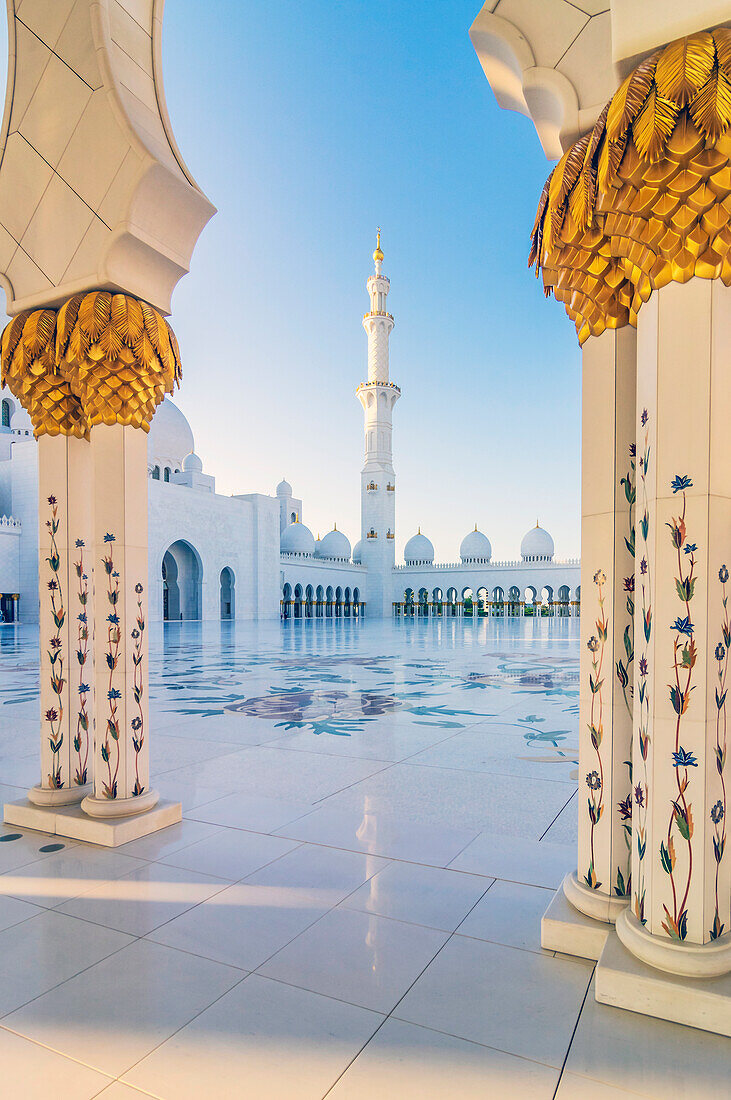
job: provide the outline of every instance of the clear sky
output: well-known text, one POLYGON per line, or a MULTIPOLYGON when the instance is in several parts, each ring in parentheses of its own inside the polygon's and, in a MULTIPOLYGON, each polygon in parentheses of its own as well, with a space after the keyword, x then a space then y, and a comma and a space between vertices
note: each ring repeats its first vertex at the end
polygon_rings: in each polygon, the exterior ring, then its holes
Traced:
POLYGON ((221 492, 272 491, 283 476, 304 500, 304 520, 317 536, 337 525, 355 541, 360 535, 359 474, 363 458, 362 411, 353 391, 366 375, 366 337, 361 325, 376 228, 380 224, 395 327, 391 340, 391 377, 403 390, 394 418, 394 461, 397 478, 397 555, 419 524, 434 542, 437 560, 455 560, 461 538, 476 523, 492 540, 494 559, 517 556, 521 537, 537 519, 552 532, 560 557, 579 553, 580 355, 573 327, 557 302, 544 300, 541 285, 527 268, 529 236, 541 187, 550 169, 529 119, 498 108, 467 34, 481 0, 167 0, 164 27, 164 75, 167 102, 178 144, 191 172, 219 211, 198 242, 191 269, 174 294, 172 319, 183 352, 184 384, 175 399, 191 421, 199 453, 221 492))

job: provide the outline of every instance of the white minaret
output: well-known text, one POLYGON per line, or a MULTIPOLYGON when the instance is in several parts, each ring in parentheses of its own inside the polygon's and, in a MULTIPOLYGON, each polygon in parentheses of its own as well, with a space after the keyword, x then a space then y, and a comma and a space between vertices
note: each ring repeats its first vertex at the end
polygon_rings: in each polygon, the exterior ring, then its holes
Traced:
POLYGON ((367 614, 377 617, 391 614, 391 574, 395 561, 395 480, 392 451, 392 412, 401 390, 389 380, 389 339, 394 323, 393 317, 385 308, 390 286, 389 280, 382 272, 383 254, 381 250, 379 228, 376 249, 373 254, 375 273, 368 278, 367 288, 370 299, 370 311, 364 315, 363 323, 368 339, 368 380, 360 385, 356 391, 364 411, 365 460, 361 475, 361 516, 362 564, 368 567, 367 614))

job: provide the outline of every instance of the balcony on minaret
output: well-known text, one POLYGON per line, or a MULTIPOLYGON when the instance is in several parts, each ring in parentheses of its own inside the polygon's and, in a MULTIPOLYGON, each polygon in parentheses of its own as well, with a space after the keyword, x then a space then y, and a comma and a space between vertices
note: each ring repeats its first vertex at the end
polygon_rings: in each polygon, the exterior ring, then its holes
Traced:
POLYGON ((366 492, 374 492, 378 490, 378 485, 374 481, 370 481, 366 487, 366 492))
POLYGON ((386 491, 389 492, 395 492, 395 485, 389 482, 386 487, 386 491))
POLYGON ((377 539, 378 537, 377 533, 372 526, 366 534, 366 539, 377 539))
POLYGON ((390 540, 394 540, 395 538, 395 534, 389 529, 386 534, 386 538, 390 540))

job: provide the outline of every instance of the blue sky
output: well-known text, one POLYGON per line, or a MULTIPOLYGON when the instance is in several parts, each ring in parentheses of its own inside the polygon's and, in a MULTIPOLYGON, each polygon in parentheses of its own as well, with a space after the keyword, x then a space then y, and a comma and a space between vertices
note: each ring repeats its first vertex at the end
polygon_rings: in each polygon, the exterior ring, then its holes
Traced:
POLYGON ((361 326, 376 225, 380 225, 395 328, 391 341, 391 377, 403 390, 395 412, 394 457, 397 480, 397 553, 419 524, 434 542, 438 560, 455 560, 462 536, 477 523, 491 538, 495 559, 517 555, 522 535, 538 518, 553 533, 558 555, 574 555, 579 549, 579 453, 580 355, 573 328, 558 303, 546 300, 526 261, 536 203, 549 168, 529 119, 498 109, 467 34, 481 0, 281 0, 167 0, 164 27, 164 73, 167 102, 177 140, 191 171, 218 210, 197 245, 191 269, 174 294, 172 319, 183 354, 184 380, 176 400, 191 420, 198 451, 221 492, 271 491, 284 475, 304 501, 304 519, 317 535, 337 524, 355 541, 359 534, 359 473, 363 458, 362 411, 353 391, 366 374, 366 338, 361 326))

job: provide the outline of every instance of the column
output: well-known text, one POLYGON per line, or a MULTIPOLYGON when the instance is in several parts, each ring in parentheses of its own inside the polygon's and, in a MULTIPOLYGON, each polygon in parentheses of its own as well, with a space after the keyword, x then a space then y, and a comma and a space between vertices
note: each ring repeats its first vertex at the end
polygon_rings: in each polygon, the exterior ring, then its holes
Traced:
POLYGON ((41 751, 39 784, 28 792, 29 801, 38 806, 61 806, 81 801, 92 789, 94 720, 93 611, 91 596, 93 589, 93 522, 91 449, 88 441, 71 436, 41 434, 38 441, 39 477, 39 596, 41 751))
POLYGON ((91 448, 94 473, 94 530, 93 549, 95 570, 94 607, 96 628, 94 641, 97 701, 97 727, 93 795, 85 798, 82 807, 89 816, 109 818, 136 814, 157 804, 159 795, 149 787, 147 641, 146 628, 148 616, 147 575, 147 499, 140 487, 146 487, 147 433, 131 426, 98 424, 91 429, 91 448))
MULTIPOLYGON (((639 656, 633 742, 634 830, 631 907, 617 923, 617 933, 624 946, 641 960, 671 974, 699 978, 721 975, 731 970, 731 857, 727 840, 727 731, 731 620, 729 572, 731 563, 731 384, 728 361, 731 344, 731 291, 720 282, 693 278, 686 284, 671 283, 653 294, 638 315, 637 441, 638 445, 638 543, 636 628, 639 656)), ((692 1015, 693 993, 675 998, 669 1014, 653 1005, 659 1015, 706 1027, 692 1015)), ((712 1029, 731 1034, 729 1007, 713 1021, 712 1029)))
MULTIPOLYGON (((613 923, 626 904, 630 881, 631 817, 631 756, 634 659, 635 421, 636 333, 628 327, 588 339, 583 348, 582 449, 582 528, 581 583, 584 595, 580 635, 579 797, 578 869, 563 881, 564 894, 576 909, 598 921, 613 923)), ((600 932, 593 945, 600 951, 605 934, 600 932)), ((562 951, 571 947, 563 941, 562 951)))

